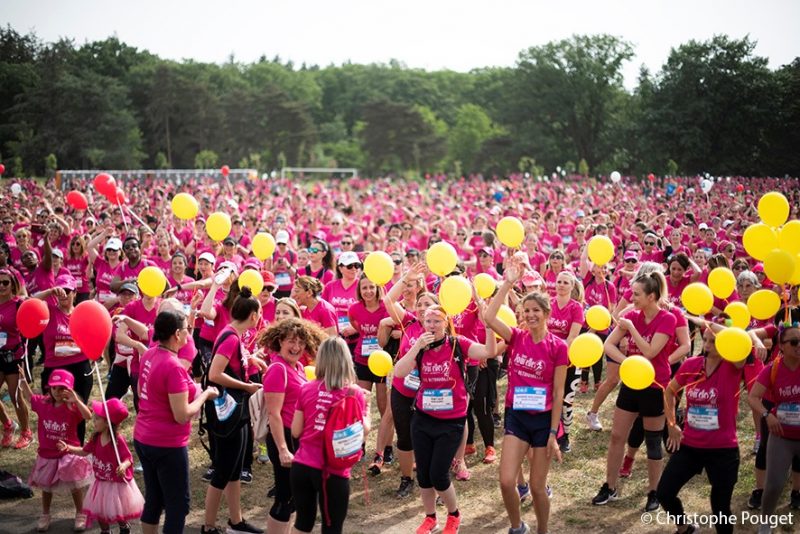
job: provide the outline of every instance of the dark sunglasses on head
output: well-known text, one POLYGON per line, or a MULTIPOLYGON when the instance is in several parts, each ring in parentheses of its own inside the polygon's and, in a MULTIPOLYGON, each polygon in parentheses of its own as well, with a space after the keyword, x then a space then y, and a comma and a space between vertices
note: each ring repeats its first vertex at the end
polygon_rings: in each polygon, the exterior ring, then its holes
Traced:
POLYGON ((794 338, 796 339, 784 340, 784 343, 786 343, 796 348, 799 344, 800 346, 800 338, 794 338))
POLYGON ((359 263, 355 263, 347 265, 343 265, 340 267, 351 270, 356 269, 361 269, 362 267, 363 266, 359 263))
POLYGON ((8 286, 11 284, 11 280, 6 279, 4 280, 0 280, 0 286, 4 286, 2 287, 8 286))

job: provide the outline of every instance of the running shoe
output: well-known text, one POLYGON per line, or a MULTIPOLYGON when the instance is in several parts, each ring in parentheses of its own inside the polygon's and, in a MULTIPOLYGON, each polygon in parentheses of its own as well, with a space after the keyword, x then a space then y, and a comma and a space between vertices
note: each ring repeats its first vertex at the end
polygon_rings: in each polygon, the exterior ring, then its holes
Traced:
POLYGON ((242 470, 240 474, 240 479, 241 483, 246 484, 251 484, 253 480, 253 476, 251 472, 247 470, 242 470))
POLYGON ((647 512, 651 512, 656 510, 659 508, 660 504, 657 498, 657 495, 655 490, 648 491, 646 503, 644 510, 647 512))
POLYGON ((51 514, 42 514, 38 520, 36 530, 39 532, 44 532, 49 530, 51 521, 51 514))
POLYGON ((592 505, 605 505, 610 501, 614 501, 618 500, 619 496, 618 491, 609 487, 608 483, 604 483, 597 495, 592 499, 592 505))
POLYGON ((492 446, 487 446, 485 450, 485 454, 482 462, 485 464, 490 464, 495 462, 497 457, 495 448, 492 446))
POLYGON ((592 431, 602 431, 603 427, 599 419, 598 414, 592 412, 588 412, 586 416, 587 423, 589 427, 592 431))
POLYGON ((3 425, 3 431, 2 440, 0 444, 3 448, 7 448, 12 446, 14 435, 19 426, 16 422, 12 420, 8 420, 6 424, 3 425))
POLYGON ((82 532, 86 530, 87 522, 87 515, 83 513, 78 513, 75 515, 73 531, 76 532, 82 532))
POLYGON ((201 534, 222 534, 222 532, 219 528, 215 526, 210 528, 208 528, 204 525, 202 526, 201 527, 201 534))
POLYGON ((259 454, 257 458, 257 461, 262 464, 264 464, 269 463, 269 459, 266 445, 264 444, 259 444, 259 454))
POLYGON ((205 482, 210 482, 213 477, 215 471, 213 467, 211 467, 206 470, 206 472, 202 475, 201 479, 205 482))
POLYGON ((517 485, 517 489, 519 494, 520 500, 520 502, 524 502, 531 494, 529 485, 527 483, 522 485, 517 485))
POLYGON ((471 455, 476 454, 477 450, 475 445, 473 444, 466 444, 464 452, 465 456, 467 455, 471 455))
POLYGON ((528 525, 523 521, 520 526, 521 527, 515 528, 509 528, 508 533, 509 534, 528 534, 532 533, 528 525))
POLYGON ((582 381, 580 384, 579 391, 581 394, 585 394, 588 393, 588 382, 582 381))
POLYGON ((631 457, 626 454, 624 457, 623 462, 618 475, 622 478, 629 478, 632 473, 632 467, 634 463, 635 458, 631 457))
POLYGON ((761 505, 763 493, 763 489, 757 489, 753 490, 749 499, 747 503, 748 508, 752 510, 757 510, 761 508, 761 505))
POLYGON ((401 477, 401 483, 395 495, 399 498, 404 498, 409 496, 413 490, 414 486, 414 480, 410 477, 401 477))
POLYGON ((374 458, 373 462, 368 469, 368 472, 372 475, 376 476, 379 475, 384 464, 384 460, 382 454, 376 454, 374 458))
POLYGON ((234 524, 231 523, 230 518, 228 521, 228 526, 226 530, 226 534, 263 534, 264 531, 250 524, 243 518, 240 523, 234 524))
POLYGON ((391 445, 384 447, 383 461, 384 465, 390 465, 394 462, 393 448, 391 445))
POLYGON ((30 429, 22 431, 17 441, 14 446, 15 449, 24 449, 28 447, 31 443, 33 439, 32 431, 30 429))
POLYGON ((422 524, 416 529, 416 534, 432 534, 440 531, 439 529, 436 517, 426 516, 422 524))
POLYGON ((569 434, 565 434, 558 440, 560 451, 563 453, 567 453, 571 452, 571 447, 569 438, 569 434))
POLYGON ((444 530, 443 529, 442 534, 457 534, 459 531, 461 520, 461 515, 456 516, 448 514, 447 519, 444 530))

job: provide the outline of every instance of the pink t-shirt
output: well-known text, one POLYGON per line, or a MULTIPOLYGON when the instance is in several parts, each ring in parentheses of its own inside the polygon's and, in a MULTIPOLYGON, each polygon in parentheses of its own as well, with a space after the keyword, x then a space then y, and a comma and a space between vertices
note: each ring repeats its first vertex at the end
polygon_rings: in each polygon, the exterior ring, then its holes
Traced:
POLYGON ((585 294, 584 298, 587 306, 601 305, 611 310, 617 301, 617 291, 615 286, 610 282, 605 280, 601 283, 597 283, 591 273, 584 282, 585 294))
POLYGON ((324 285, 326 285, 333 281, 335 277, 333 271, 329 270, 324 267, 317 271, 313 271, 310 265, 307 265, 303 270, 303 272, 297 274, 310 276, 318 279, 324 285))
POLYGON ((681 295, 684 289, 688 286, 691 281, 690 276, 685 276, 678 284, 674 284, 670 276, 666 277, 668 292, 668 300, 673 306, 682 307, 681 295))
MULTIPOLYGON (((174 298, 175 298, 184 305, 184 314, 188 316, 191 300, 194 294, 194 290, 182 288, 174 294, 174 298)), ((180 284, 184 285, 195 281, 191 278, 185 274, 181 280, 176 280, 171 272, 168 271, 167 280, 170 287, 175 287, 180 284)))
POLYGON ((15 350, 16 359, 21 359, 25 351, 25 346, 22 342, 22 338, 17 326, 16 315, 18 309, 22 302, 21 297, 13 297, 4 303, 0 304, 0 350, 15 350))
MULTIPOLYGON (((645 314, 640 310, 633 310, 627 313, 624 317, 631 320, 637 331, 648 344, 652 342, 653 337, 658 333, 666 335, 670 338, 659 353, 650 360, 655 370, 655 381, 650 387, 660 387, 664 388, 668 385, 670 378, 670 366, 668 362, 668 357, 674 344, 673 340, 676 328, 676 317, 667 310, 660 310, 650 323, 646 323, 645 314)), ((642 354, 632 337, 628 333, 628 356, 642 354)))
POLYGON ((323 329, 334 327, 338 329, 338 324, 336 311, 332 305, 323 299, 318 299, 315 306, 311 311, 306 308, 301 308, 302 318, 318 324, 323 329))
POLYGON ((124 436, 119 433, 115 435, 120 461, 123 462, 130 460, 131 464, 127 469, 124 477, 120 477, 117 473, 118 464, 113 445, 110 439, 104 446, 101 442, 101 435, 97 432, 86 444, 82 450, 92 455, 91 461, 95 479, 102 481, 110 481, 122 483, 133 479, 132 456, 124 436))
POLYGON ((556 293, 556 284, 558 273, 554 273, 552 270, 548 269, 543 276, 547 292, 550 297, 555 297, 556 293))
POLYGON ((87 358, 72 338, 69 328, 69 324, 70 316, 66 314, 57 306, 48 303, 50 315, 50 320, 44 331, 43 336, 45 351, 45 356, 44 367, 48 368, 61 367, 87 360, 87 358))
POLYGON ((551 313, 547 320, 547 330, 562 339, 567 339, 573 324, 576 323, 582 326, 584 321, 584 315, 582 306, 576 301, 571 299, 563 308, 559 307, 557 298, 551 298, 551 313))
MULTIPOLYGON (((416 408, 429 416, 439 419, 458 419, 466 416, 467 406, 467 394, 459 363, 453 359, 454 348, 446 338, 444 343, 433 349, 424 351, 419 371, 420 379, 419 395, 416 400, 416 408)), ((473 341, 461 336, 457 336, 456 340, 460 345, 463 357, 466 358, 473 341)))
POLYGON ((57 445, 61 439, 70 445, 80 446, 77 431, 77 425, 83 420, 83 416, 75 406, 63 402, 56 406, 51 396, 33 395, 31 399, 31 408, 38 416, 38 454, 43 458, 52 459, 61 458, 67 453, 58 450, 57 445))
POLYGON ((686 423, 683 430, 682 444, 699 448, 732 448, 738 446, 736 429, 740 384, 743 372, 730 362, 722 360, 709 377, 705 373, 705 358, 699 356, 687 359, 678 370, 674 378, 679 385, 685 388, 684 394, 686 399, 686 423))
POLYGON ((120 272, 119 275, 122 280, 132 279, 136 279, 141 271, 146 267, 155 265, 153 262, 145 258, 141 258, 138 264, 134 268, 126 261, 121 264, 120 272))
POLYGON ((29 295, 52 288, 55 284, 55 277, 51 271, 46 271, 40 263, 27 277, 26 280, 26 288, 29 295))
POLYGON ((241 348, 242 342, 236 330, 232 326, 227 326, 221 329, 215 341, 216 349, 215 353, 212 358, 218 354, 226 358, 233 373, 242 381, 246 381, 246 375, 245 371, 247 364, 245 360, 246 354, 241 348), (224 335, 228 335, 222 342, 217 345, 218 341, 224 335), (232 334, 226 334, 226 332, 232 332, 232 334))
POLYGON ((293 367, 278 354, 274 354, 263 378, 263 387, 264 393, 284 393, 284 398, 281 410, 281 417, 284 427, 291 428, 292 423, 301 388, 307 381, 303 366, 298 361, 293 367))
POLYGON ((76 281, 76 291, 79 293, 89 293, 91 289, 87 278, 88 258, 87 256, 77 258, 65 257, 63 262, 64 266, 70 273, 76 281))
POLYGON ((139 398, 139 408, 134 429, 134 439, 146 445, 175 448, 187 446, 191 433, 191 420, 184 423, 176 422, 170 406, 169 395, 188 392, 188 402, 192 402, 198 393, 198 389, 188 372, 184 369, 175 354, 161 347, 154 347, 141 356, 141 371, 138 384, 139 398))
POLYGON ((354 281, 349 288, 345 288, 342 279, 338 279, 326 285, 321 294, 321 298, 331 304, 335 309, 337 318, 343 318, 348 316, 348 311, 352 305, 358 302, 356 291, 357 292, 358 280, 354 281))
POLYGON ((550 332, 539 342, 535 343, 527 331, 512 327, 512 335, 507 349, 508 361, 508 385, 505 404, 507 408, 536 413, 552 410, 554 373, 558 366, 569 366, 569 361, 566 344, 562 339, 550 332))
MULTIPOLYGON (((402 321, 403 329, 403 336, 401 337, 397 356, 398 360, 404 356, 409 349, 414 344, 424 331, 423 327, 416 319, 413 313, 406 311, 402 321)), ((413 398, 417 393, 418 383, 413 379, 419 376, 418 370, 415 369, 410 373, 414 375, 411 380, 406 377, 402 378, 395 376, 393 377, 392 386, 396 391, 406 397, 413 398)))
POLYGON ((208 319, 204 319, 201 327, 199 337, 213 343, 221 329, 225 326, 230 323, 230 313, 223 303, 227 296, 226 292, 220 288, 215 295, 213 307, 216 313, 216 317, 214 320, 208 319))
MULTIPOLYGON (((347 389, 340 389, 329 392, 322 381, 314 380, 303 385, 300 392, 296 408, 304 414, 304 424, 298 449, 293 461, 320 470, 324 467, 323 463, 324 455, 324 430, 327 418, 331 405, 343 398, 347 393, 347 389)), ((362 404, 362 408, 366 415, 366 399, 363 390, 356 386, 350 386, 354 391, 356 399, 362 404)), ((330 470, 331 474, 346 478, 350 478, 350 469, 330 470)))
POLYGON ((362 302, 358 301, 350 307, 348 314, 351 325, 355 328, 358 333, 358 338, 355 349, 355 362, 364 365, 368 365, 368 358, 371 353, 380 349, 377 338, 378 326, 381 320, 389 315, 382 301, 375 311, 369 311, 362 302))
MULTIPOLYGON (((139 299, 129 303, 121 313, 147 326, 149 330, 154 324, 157 314, 159 303, 157 298, 151 310, 147 310, 144 305, 143 300, 139 299)), ((130 372, 132 376, 138 376, 139 370, 139 356, 138 352, 132 348, 117 344, 117 354, 126 358, 130 358, 130 372)), ((127 334, 132 340, 147 344, 150 339, 140 339, 133 331, 129 329, 127 334)), ((121 361, 116 363, 124 366, 128 362, 121 361)))
POLYGON ((98 257, 94 262, 96 297, 101 303, 115 296, 111 291, 110 286, 113 279, 121 276, 122 263, 117 264, 113 269, 106 260, 98 257))
POLYGON ((775 405, 771 412, 777 417, 782 429, 784 438, 794 440, 800 440, 800 367, 792 371, 785 364, 782 358, 772 362, 764 367, 759 374, 756 380, 765 387, 775 405), (773 382, 772 377, 772 368, 776 363, 780 366, 773 382))

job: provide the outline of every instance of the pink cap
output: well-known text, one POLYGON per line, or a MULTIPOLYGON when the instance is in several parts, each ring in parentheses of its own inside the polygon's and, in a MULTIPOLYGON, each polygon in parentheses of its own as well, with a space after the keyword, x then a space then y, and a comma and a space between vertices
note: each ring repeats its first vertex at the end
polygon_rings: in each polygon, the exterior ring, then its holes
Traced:
POLYGON ((106 404, 108 412, 108 417, 102 401, 92 401, 92 410, 97 416, 106 420, 110 417, 111 423, 115 425, 119 424, 127 418, 129 414, 128 410, 124 403, 119 399, 115 398, 110 398, 106 400, 106 404))
POLYGON ((262 277, 263 282, 265 287, 270 286, 277 288, 276 280, 274 274, 270 271, 261 271, 262 277))
POLYGON ((69 371, 62 369, 55 369, 50 375, 48 379, 48 387, 56 387, 61 386, 71 390, 74 386, 74 377, 69 371))

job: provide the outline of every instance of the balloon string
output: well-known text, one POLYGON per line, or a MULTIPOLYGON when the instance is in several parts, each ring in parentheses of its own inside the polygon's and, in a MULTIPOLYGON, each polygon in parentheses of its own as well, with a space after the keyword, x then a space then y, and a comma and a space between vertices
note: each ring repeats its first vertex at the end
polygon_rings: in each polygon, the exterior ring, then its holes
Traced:
POLYGON ((122 464, 120 457, 112 424, 106 398, 104 391, 102 379, 97 361, 95 361, 94 366, 96 372, 100 387, 99 387, 103 404, 106 414, 108 429, 111 436, 111 440, 118 464, 118 466, 122 464))
POLYGON ((128 232, 128 226, 127 221, 125 217, 124 211, 121 204, 119 200, 119 198, 117 198, 117 203, 120 211, 121 217, 122 215, 124 225, 126 230, 126 235, 128 232))
POLYGON ((604 277, 604 287, 606 295, 607 301, 607 308, 609 311, 609 315, 613 324, 618 324, 618 321, 614 318, 613 314, 610 313, 611 303, 610 295, 608 287, 609 286, 609 282, 604 277))
POLYGON ((133 212, 130 208, 126 207, 127 210, 129 215, 138 222, 142 225, 142 227, 152 234, 155 234, 155 232, 139 217, 133 212))

